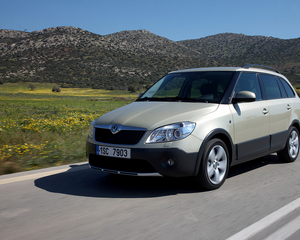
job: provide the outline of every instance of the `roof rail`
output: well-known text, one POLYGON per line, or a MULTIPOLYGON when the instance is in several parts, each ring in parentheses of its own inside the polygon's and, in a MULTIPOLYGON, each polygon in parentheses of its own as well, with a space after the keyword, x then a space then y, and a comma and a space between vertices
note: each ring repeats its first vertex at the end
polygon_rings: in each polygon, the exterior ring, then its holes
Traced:
POLYGON ((249 69, 251 67, 257 67, 264 68, 275 71, 276 72, 280 74, 281 74, 277 69, 270 67, 262 65, 256 64, 247 64, 242 67, 242 68, 249 69))

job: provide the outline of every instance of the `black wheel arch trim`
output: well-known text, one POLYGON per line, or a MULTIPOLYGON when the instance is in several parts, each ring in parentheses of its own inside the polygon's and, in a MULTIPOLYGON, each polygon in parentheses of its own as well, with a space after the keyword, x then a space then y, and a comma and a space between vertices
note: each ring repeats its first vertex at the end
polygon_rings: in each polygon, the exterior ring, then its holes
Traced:
POLYGON ((300 133, 300 121, 298 119, 294 119, 291 124, 289 129, 291 129, 291 127, 295 126, 298 130, 300 133))
POLYGON ((222 129, 214 129, 207 135, 203 141, 199 150, 196 163, 194 172, 194 176, 196 176, 198 174, 200 167, 201 160, 205 149, 206 144, 212 139, 218 138, 219 139, 223 141, 227 147, 228 151, 230 156, 229 157, 230 160, 229 165, 230 166, 233 160, 234 158, 235 160, 236 154, 235 146, 233 143, 232 139, 230 135, 226 130, 222 129))

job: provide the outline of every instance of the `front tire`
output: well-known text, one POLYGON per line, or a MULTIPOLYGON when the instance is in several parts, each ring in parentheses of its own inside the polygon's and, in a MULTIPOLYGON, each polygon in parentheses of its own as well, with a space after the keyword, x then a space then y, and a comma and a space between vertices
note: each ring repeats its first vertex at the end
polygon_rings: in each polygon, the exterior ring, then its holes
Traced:
POLYGON ((294 162, 297 158, 299 154, 299 132, 297 128, 296 127, 292 127, 289 133, 289 137, 288 138, 284 149, 278 152, 277 153, 279 159, 284 162, 294 162))
POLYGON ((223 141, 219 139, 212 139, 206 144, 205 148, 204 153, 201 160, 200 169, 198 175, 195 177, 196 183, 208 190, 216 189, 222 186, 226 179, 228 173, 229 165, 229 156, 227 147, 223 141))

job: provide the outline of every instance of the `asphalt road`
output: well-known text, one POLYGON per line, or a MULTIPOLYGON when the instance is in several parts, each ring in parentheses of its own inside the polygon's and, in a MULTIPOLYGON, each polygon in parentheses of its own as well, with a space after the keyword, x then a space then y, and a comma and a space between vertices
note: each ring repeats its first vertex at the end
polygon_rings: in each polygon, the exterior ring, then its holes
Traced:
POLYGON ((240 239, 300 239, 300 159, 293 163, 284 164, 279 161, 276 155, 271 155, 254 161, 231 168, 228 179, 220 189, 212 191, 202 191, 192 185, 189 179, 174 178, 145 178, 113 176, 89 168, 87 163, 75 164, 15 174, 0 176, 0 239, 140 239, 240 239))

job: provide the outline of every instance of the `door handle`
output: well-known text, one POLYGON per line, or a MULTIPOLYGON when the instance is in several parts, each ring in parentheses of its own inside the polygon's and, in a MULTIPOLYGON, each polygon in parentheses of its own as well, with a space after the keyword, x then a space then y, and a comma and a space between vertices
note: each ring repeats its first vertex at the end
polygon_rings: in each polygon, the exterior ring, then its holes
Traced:
POLYGON ((292 106, 291 108, 290 104, 287 104, 287 110, 291 110, 292 106))
POLYGON ((262 112, 265 116, 266 115, 268 114, 268 111, 265 107, 262 112))

